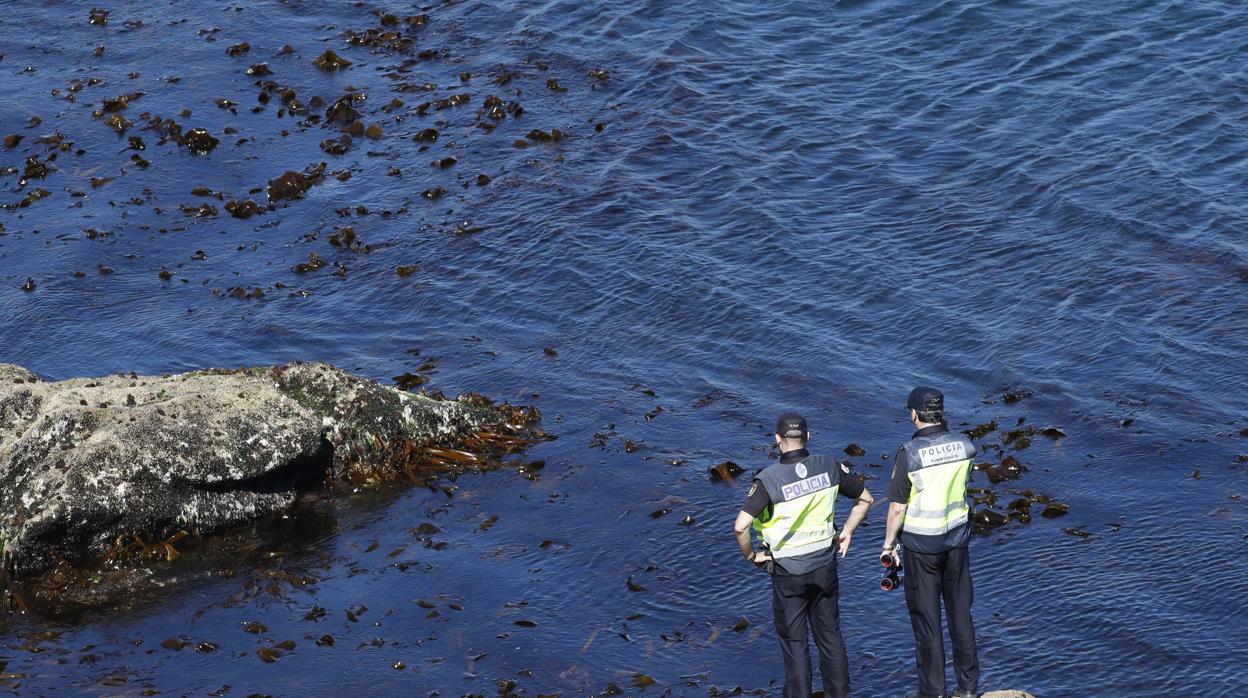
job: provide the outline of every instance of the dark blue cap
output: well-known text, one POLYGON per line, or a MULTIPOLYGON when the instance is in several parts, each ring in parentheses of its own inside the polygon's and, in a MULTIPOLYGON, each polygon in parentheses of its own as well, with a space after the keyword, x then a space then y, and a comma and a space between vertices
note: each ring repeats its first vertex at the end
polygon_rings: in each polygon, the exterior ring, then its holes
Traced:
POLYGON ((795 412, 787 412, 778 417, 776 428, 776 434, 784 438, 798 438, 805 439, 808 431, 806 419, 800 414, 795 412))
POLYGON ((943 401, 943 394, 938 390, 934 388, 924 386, 920 386, 913 389, 908 396, 906 406, 909 408, 919 412, 943 412, 944 408, 943 401))

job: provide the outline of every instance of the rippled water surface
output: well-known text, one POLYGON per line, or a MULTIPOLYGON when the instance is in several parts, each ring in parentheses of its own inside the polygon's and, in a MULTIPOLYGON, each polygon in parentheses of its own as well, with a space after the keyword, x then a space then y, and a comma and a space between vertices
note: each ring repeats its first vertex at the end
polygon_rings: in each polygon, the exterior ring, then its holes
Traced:
MULTIPOLYGON (((71 622, 10 617, 0 650, 5 689, 25 693, 212 695, 495 694, 510 680, 525 694, 641 693, 635 673, 655 678, 645 694, 701 695, 738 687, 777 696, 782 663, 770 624, 770 585, 738 559, 730 530, 744 487, 708 481, 706 468, 729 459, 751 468, 768 463, 768 427, 783 408, 805 410, 818 448, 837 453, 853 441, 868 451, 853 462, 882 494, 893 449, 909 435, 902 401, 918 381, 943 387, 954 423, 1059 425, 1068 436, 1012 451, 1029 470, 1016 485, 1069 503, 1066 517, 1011 524, 973 542, 983 689, 1021 687, 1043 696, 1245 695, 1237 658, 1248 652, 1245 471, 1248 226, 1248 11, 1235 2, 550 2, 350 3, 4 3, 0 23, 0 134, 24 136, 0 155, 0 358, 52 377, 325 359, 384 381, 433 358, 432 386, 538 405, 555 440, 530 452, 547 463, 536 482, 509 471, 460 478, 454 498, 424 490, 321 505, 293 543, 267 533, 234 578, 219 578, 186 561, 176 592, 71 622), (328 156, 318 145, 340 132, 257 100, 262 79, 292 88, 313 116, 348 91, 381 138, 356 137, 348 153, 328 156), (264 198, 267 180, 326 161, 329 178, 301 198, 244 220, 228 215, 225 201, 264 198), (408 52, 348 44, 343 33, 381 27, 377 11, 429 15, 408 52), (147 129, 142 113, 209 130, 221 144, 199 156, 147 129), (125 136, 105 125, 104 100, 132 93, 125 136), (491 94, 524 107, 486 131, 482 103, 491 94), (409 529, 434 521, 443 550, 422 548, 409 529), (320 580, 266 593, 276 569, 320 580), (330 74, 311 64, 328 47, 354 63, 330 74), (220 646, 210 653, 160 646, 177 636, 220 646), (289 639, 296 648, 265 664, 255 650, 289 639), (46 178, 22 182, 28 156, 52 165, 46 178), (467 103, 421 114, 417 105, 464 93, 467 103), (330 244, 349 225, 370 252, 330 244), (555 143, 525 138, 533 128, 567 134, 555 143), (207 202, 218 214, 199 218, 181 209, 207 202), (265 61, 275 74, 261 79, 243 71, 265 61), (297 274, 313 251, 328 265, 297 274), (424 128, 440 131, 433 145, 412 140, 424 128), (92 7, 110 10, 106 24, 88 22, 92 7)), ((882 509, 841 566, 843 621, 857 695, 886 697, 913 687, 913 643, 902 597, 876 589, 882 509)))

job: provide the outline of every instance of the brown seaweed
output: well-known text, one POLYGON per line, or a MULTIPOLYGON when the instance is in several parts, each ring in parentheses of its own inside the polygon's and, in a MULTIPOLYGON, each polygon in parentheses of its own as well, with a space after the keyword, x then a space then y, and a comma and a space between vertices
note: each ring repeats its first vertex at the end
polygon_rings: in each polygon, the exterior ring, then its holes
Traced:
POLYGON ((302 198, 309 188, 324 181, 323 173, 326 163, 322 163, 317 167, 305 172, 287 171, 278 177, 270 180, 267 185, 267 195, 270 204, 283 200, 293 200, 302 198))
POLYGON ((305 273, 325 267, 327 263, 313 250, 309 255, 307 262, 298 264, 293 267, 293 271, 297 273, 305 273))
POLYGON ((709 469, 710 477, 712 481, 731 481, 744 472, 744 469, 733 461, 725 461, 714 466, 709 469))
POLYGON ((328 71, 344 69, 352 65, 352 62, 340 56, 332 50, 328 49, 312 61, 317 67, 328 71))
POLYGON ((251 199, 246 199, 241 201, 231 200, 225 203, 224 207, 233 217, 241 219, 247 219, 253 216, 264 212, 265 209, 251 199))
POLYGON ((198 154, 208 154, 219 144, 219 140, 213 136, 203 128, 192 128, 184 135, 184 141, 188 149, 191 153, 198 154))
POLYGON ((332 102, 326 110, 325 117, 326 122, 346 126, 351 124, 360 119, 362 115, 354 107, 355 96, 351 94, 343 96, 332 102))

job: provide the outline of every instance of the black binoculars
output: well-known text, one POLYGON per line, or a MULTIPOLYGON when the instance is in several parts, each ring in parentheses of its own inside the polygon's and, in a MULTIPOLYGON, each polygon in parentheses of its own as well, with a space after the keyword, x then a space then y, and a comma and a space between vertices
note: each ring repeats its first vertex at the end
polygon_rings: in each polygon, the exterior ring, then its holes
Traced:
POLYGON ((902 566, 899 560, 895 561, 891 554, 885 552, 880 559, 881 565, 886 568, 880 582, 880 588, 884 591, 888 592, 897 588, 902 584, 899 575, 902 566))

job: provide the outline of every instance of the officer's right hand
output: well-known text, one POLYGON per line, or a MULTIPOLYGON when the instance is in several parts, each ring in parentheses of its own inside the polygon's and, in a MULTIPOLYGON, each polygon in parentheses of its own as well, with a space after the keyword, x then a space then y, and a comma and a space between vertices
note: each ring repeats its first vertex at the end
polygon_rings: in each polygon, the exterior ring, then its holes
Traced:
POLYGON ((897 546, 893 545, 892 547, 887 547, 882 550, 882 557, 885 555, 891 556, 894 568, 900 564, 900 559, 897 546))

